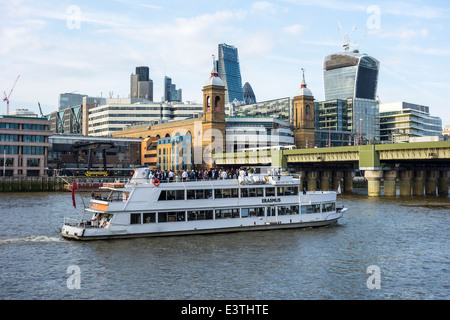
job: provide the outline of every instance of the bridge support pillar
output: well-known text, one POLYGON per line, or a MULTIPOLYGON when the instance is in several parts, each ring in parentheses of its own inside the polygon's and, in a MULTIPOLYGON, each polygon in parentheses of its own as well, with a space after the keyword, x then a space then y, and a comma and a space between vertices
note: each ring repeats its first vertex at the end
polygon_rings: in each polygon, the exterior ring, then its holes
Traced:
POLYGON ((308 171, 307 176, 307 190, 310 191, 316 191, 317 189, 317 184, 318 172, 316 171, 308 171))
POLYGON ((425 185, 425 191, 426 195, 436 195, 436 191, 438 176, 439 171, 435 170, 430 170, 432 171, 428 171, 427 174, 425 185))
POLYGON ((441 170, 439 174, 438 185, 438 194, 440 195, 447 196, 448 194, 448 171, 441 170))
POLYGON ((333 172, 332 183, 332 190, 337 191, 339 186, 340 184, 341 186, 341 190, 343 186, 341 182, 343 177, 343 172, 341 171, 335 171, 333 172))
POLYGON ((424 186, 426 175, 426 171, 422 170, 419 170, 415 172, 413 180, 413 195, 424 195, 424 186))
POLYGON ((327 191, 330 189, 330 185, 331 171, 323 171, 321 172, 320 185, 320 190, 323 191, 327 191))
POLYGON ((396 196, 396 185, 397 171, 395 170, 388 170, 390 171, 385 171, 383 175, 384 183, 384 195, 387 196, 396 196))
POLYGON ((299 191, 301 192, 303 189, 305 177, 305 171, 298 171, 295 173, 299 175, 299 191))
POLYGON ((404 171, 400 171, 400 195, 403 196, 411 196, 411 182, 413 174, 413 171, 411 170, 406 170, 404 171))
POLYGON ((381 179, 383 176, 383 171, 379 170, 366 170, 364 173, 365 178, 368 180, 368 195, 371 196, 379 196, 380 194, 380 183, 381 179))
POLYGON ((353 190, 353 179, 355 174, 354 171, 346 171, 344 174, 344 191, 347 192, 352 192, 353 190))

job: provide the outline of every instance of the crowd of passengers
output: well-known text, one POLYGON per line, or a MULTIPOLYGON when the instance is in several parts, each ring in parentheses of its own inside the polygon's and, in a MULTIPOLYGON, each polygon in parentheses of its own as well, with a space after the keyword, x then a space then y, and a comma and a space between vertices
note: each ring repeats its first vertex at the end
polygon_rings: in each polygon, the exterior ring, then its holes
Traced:
MULTIPOLYGON (((157 179, 161 182, 196 181, 201 180, 224 179, 236 179, 240 176, 248 176, 251 171, 249 168, 242 169, 224 169, 215 167, 208 170, 189 170, 177 171, 175 172, 171 170, 158 170, 154 171, 150 170, 148 178, 151 179, 157 179)), ((282 173, 277 171, 272 174, 278 174, 282 173)))

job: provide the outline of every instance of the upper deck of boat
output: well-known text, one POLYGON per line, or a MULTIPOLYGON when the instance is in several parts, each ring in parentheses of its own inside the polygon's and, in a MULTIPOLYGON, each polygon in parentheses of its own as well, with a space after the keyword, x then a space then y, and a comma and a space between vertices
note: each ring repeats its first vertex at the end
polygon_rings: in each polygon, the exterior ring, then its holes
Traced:
POLYGON ((288 186, 299 185, 300 181, 298 177, 287 175, 268 176, 266 175, 251 175, 230 179, 204 179, 198 180, 184 179, 156 181, 154 179, 138 178, 133 178, 130 182, 125 184, 125 189, 130 188, 142 187, 147 188, 152 188, 175 189, 184 188, 188 189, 193 188, 217 188, 240 187, 244 187, 256 186, 260 187, 281 186, 285 185, 288 186))

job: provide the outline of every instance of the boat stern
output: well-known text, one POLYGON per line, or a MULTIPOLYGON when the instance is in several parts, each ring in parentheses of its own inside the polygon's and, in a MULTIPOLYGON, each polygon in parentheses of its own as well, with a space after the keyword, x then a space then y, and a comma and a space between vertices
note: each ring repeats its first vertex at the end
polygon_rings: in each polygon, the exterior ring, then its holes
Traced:
POLYGON ((83 227, 79 226, 73 226, 65 224, 62 228, 61 231, 62 236, 66 238, 69 238, 80 239, 84 234, 85 229, 83 227))

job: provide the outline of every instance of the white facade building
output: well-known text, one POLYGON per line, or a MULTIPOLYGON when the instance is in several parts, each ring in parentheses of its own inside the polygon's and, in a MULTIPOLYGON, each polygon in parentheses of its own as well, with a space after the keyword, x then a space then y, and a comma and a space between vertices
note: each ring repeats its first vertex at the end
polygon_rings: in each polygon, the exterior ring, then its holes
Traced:
POLYGON ((412 138, 423 137, 442 136, 442 121, 439 117, 430 115, 428 106, 419 105, 405 102, 395 102, 393 103, 379 104, 380 118, 380 140, 386 142, 414 142, 412 138))
POLYGON ((154 121, 163 122, 173 120, 182 120, 201 116, 203 109, 202 104, 187 104, 179 103, 175 104, 162 102, 154 102, 142 99, 119 98, 115 99, 105 99, 105 104, 100 105, 89 110, 89 127, 88 131, 90 136, 110 136, 113 132, 122 130, 127 126, 135 124, 154 121))
POLYGON ((273 118, 267 117, 228 117, 226 120, 226 153, 238 152, 244 149, 255 148, 261 148, 275 146, 290 146, 294 145, 294 133, 288 122, 273 118))

